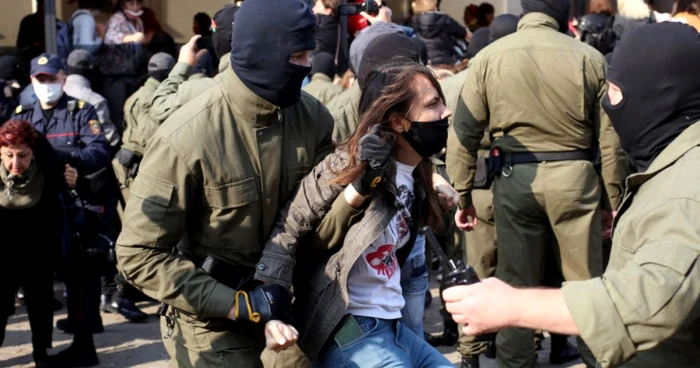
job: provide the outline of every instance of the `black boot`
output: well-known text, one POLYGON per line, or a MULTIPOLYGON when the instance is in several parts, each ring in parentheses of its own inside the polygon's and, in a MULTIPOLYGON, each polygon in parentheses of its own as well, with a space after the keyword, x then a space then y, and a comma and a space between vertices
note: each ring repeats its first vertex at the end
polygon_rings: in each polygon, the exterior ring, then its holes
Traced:
POLYGON ((92 337, 92 335, 87 335, 81 339, 77 335, 70 347, 61 351, 55 355, 50 357, 50 361, 51 367, 61 368, 76 367, 93 367, 99 365, 99 361, 92 337))
POLYGON ((131 322, 145 322, 149 316, 143 312, 130 300, 126 298, 122 297, 117 294, 112 298, 112 302, 108 304, 106 308, 113 313, 118 313, 131 322))
MULTIPOLYGON (((66 319, 59 319, 56 323, 56 328, 67 334, 74 334, 75 332, 74 326, 72 324, 69 319, 65 318, 66 319)), ((99 318, 97 323, 92 327, 92 333, 99 334, 104 332, 104 328, 103 323, 101 318, 99 318)))
POLYGON ((47 368, 51 367, 49 357, 47 353, 46 349, 34 349, 33 354, 33 359, 36 367, 39 368, 47 368))
POLYGON ((425 334, 425 339, 430 345, 435 347, 440 346, 453 346, 457 343, 459 336, 458 330, 458 326, 452 319, 444 321, 444 329, 442 334, 437 336, 433 336, 429 334, 425 334))
POLYGON ((462 356, 461 364, 461 368, 479 368, 480 366, 479 357, 478 355, 476 356, 462 356))
POLYGON ((576 348, 568 342, 568 336, 564 335, 551 334, 551 341, 550 364, 562 364, 570 362, 580 358, 581 356, 576 348))

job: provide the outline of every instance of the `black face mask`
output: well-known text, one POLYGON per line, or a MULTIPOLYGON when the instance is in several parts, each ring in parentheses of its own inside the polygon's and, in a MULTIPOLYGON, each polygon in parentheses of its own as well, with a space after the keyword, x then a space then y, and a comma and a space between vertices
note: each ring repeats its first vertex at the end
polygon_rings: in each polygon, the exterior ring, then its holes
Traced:
POLYGON ((440 152, 446 146, 449 126, 448 119, 447 118, 429 122, 411 122, 411 128, 406 132, 401 134, 408 142, 413 149, 423 158, 428 158, 440 152))
POLYGON ((627 152, 634 167, 640 172, 646 171, 656 157, 677 137, 689 126, 700 120, 700 81, 696 78, 688 77, 700 74, 700 67, 697 61, 700 57, 700 37, 694 29, 684 24, 666 22, 644 26, 634 30, 622 40, 613 53, 611 66, 608 73, 608 80, 620 88, 623 99, 614 106, 607 95, 603 100, 602 105, 620 139, 620 145, 627 152))
POLYGON ((300 100, 302 82, 312 68, 292 64, 288 59, 292 53, 309 50, 314 50, 316 46, 314 37, 316 19, 306 4, 299 0, 280 1, 274 0, 245 1, 236 14, 236 20, 233 24, 231 62, 232 68, 243 83, 257 96, 278 107, 283 108, 296 104, 300 100))

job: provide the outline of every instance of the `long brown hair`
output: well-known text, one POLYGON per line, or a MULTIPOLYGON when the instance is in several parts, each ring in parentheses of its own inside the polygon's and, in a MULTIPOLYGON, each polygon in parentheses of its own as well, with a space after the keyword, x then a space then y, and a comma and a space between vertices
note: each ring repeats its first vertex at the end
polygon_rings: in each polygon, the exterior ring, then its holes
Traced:
MULTIPOLYGON (((430 69, 415 63, 399 63, 385 66, 378 71, 370 75, 362 95, 360 106, 360 122, 354 134, 339 146, 339 150, 349 152, 349 164, 344 166, 340 171, 333 173, 337 175, 333 182, 342 185, 347 185, 359 177, 367 167, 367 163, 359 160, 358 156, 360 139, 376 125, 381 125, 380 135, 387 141, 395 142, 396 138, 389 124, 392 114, 406 116, 412 107, 416 94, 412 84, 419 75, 427 78, 439 94, 444 103, 444 96, 437 80, 430 69)), ((435 230, 439 230, 442 223, 442 212, 437 194, 433 187, 432 177, 433 171, 433 165, 429 160, 423 159, 416 168, 419 180, 423 185, 428 203, 426 223, 435 230)), ((419 221, 422 219, 413 219, 419 221)))

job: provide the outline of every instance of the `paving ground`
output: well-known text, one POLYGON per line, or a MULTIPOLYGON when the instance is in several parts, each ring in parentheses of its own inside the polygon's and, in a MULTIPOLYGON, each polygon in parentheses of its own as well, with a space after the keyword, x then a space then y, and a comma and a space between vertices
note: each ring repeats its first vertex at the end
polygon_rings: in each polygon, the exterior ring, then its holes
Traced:
MULTIPOLYGON (((158 320, 155 316, 158 306, 152 303, 140 303, 140 307, 151 316, 146 324, 133 324, 129 323, 119 315, 109 314, 102 314, 105 332, 94 336, 102 367, 124 367, 163 368, 167 367, 167 355, 161 343, 158 320)), ((18 307, 17 312, 8 322, 4 344, 0 349, 0 367, 33 367, 30 342, 31 336, 25 307, 18 307)), ((438 313, 439 301, 435 299, 426 315, 425 327, 428 332, 437 333, 442 330, 441 320, 438 313)), ((70 344, 72 337, 54 329, 54 348, 50 353, 54 353, 66 347, 70 344)), ((439 350, 458 367, 459 356, 454 347, 443 347, 439 350)), ((544 350, 539 353, 540 367, 553 367, 548 364, 549 340, 544 342, 544 350)), ((482 357, 481 366, 487 368, 497 367, 495 361, 482 357)), ((66 317, 65 309, 55 313, 54 320, 66 317)), ((579 368, 584 366, 580 361, 564 366, 579 368)), ((438 293, 436 284, 432 284, 432 292, 435 297, 438 293)), ((57 295, 61 295, 61 290, 57 290, 57 295)))

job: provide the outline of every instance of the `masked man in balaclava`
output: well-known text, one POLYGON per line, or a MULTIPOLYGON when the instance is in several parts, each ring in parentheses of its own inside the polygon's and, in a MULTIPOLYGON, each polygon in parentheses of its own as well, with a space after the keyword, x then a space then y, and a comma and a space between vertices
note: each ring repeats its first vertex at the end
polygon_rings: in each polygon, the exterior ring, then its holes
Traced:
POLYGON ((301 91, 302 81, 311 71, 310 55, 315 46, 314 37, 315 19, 308 6, 300 0, 257 0, 244 2, 237 14, 232 33, 231 67, 224 71, 220 81, 174 113, 156 132, 149 143, 137 176, 132 186, 117 247, 119 265, 128 281, 148 295, 170 306, 161 321, 165 346, 174 364, 180 367, 206 366, 213 367, 261 367, 260 355, 269 337, 279 343, 297 332, 278 321, 290 308, 291 296, 283 286, 255 284, 252 280, 254 269, 278 213, 295 191, 299 182, 332 148, 333 118, 317 100, 301 91))
POLYGON ((531 328, 582 336, 602 367, 700 367, 700 224, 697 220, 700 216, 700 79, 687 77, 700 73, 700 35, 689 25, 666 22, 639 27, 630 32, 614 50, 608 77, 610 87, 602 103, 636 172, 626 179, 626 195, 617 211, 610 263, 602 277, 566 283, 561 289, 513 288, 496 279, 488 279, 476 286, 448 288, 443 294, 455 319, 467 324, 466 333, 500 330, 505 327, 531 328))
MULTIPOLYGON (((487 188, 493 180, 493 210, 498 243, 496 276, 513 287, 542 287, 545 256, 552 251, 557 262, 554 272, 562 272, 566 281, 586 280, 600 275, 603 270, 602 258, 601 187, 593 162, 596 151, 600 150, 603 180, 610 208, 616 208, 621 199, 621 189, 628 166, 616 135, 600 104, 607 91, 605 60, 600 53, 566 35, 569 12, 569 0, 521 0, 524 13, 516 32, 483 49, 470 62, 461 96, 466 113, 453 121, 453 131, 448 141, 447 167, 449 175, 460 194, 460 209, 456 216, 457 226, 466 231, 474 230, 478 223, 472 195, 472 188, 487 188), (491 143, 487 174, 476 179, 477 155, 487 126, 491 143)), ((533 329, 505 329, 499 333, 496 341, 498 367, 532 367, 537 359, 533 342, 533 329)), ((596 363, 583 343, 579 341, 579 348, 586 364, 592 366, 596 363)))

